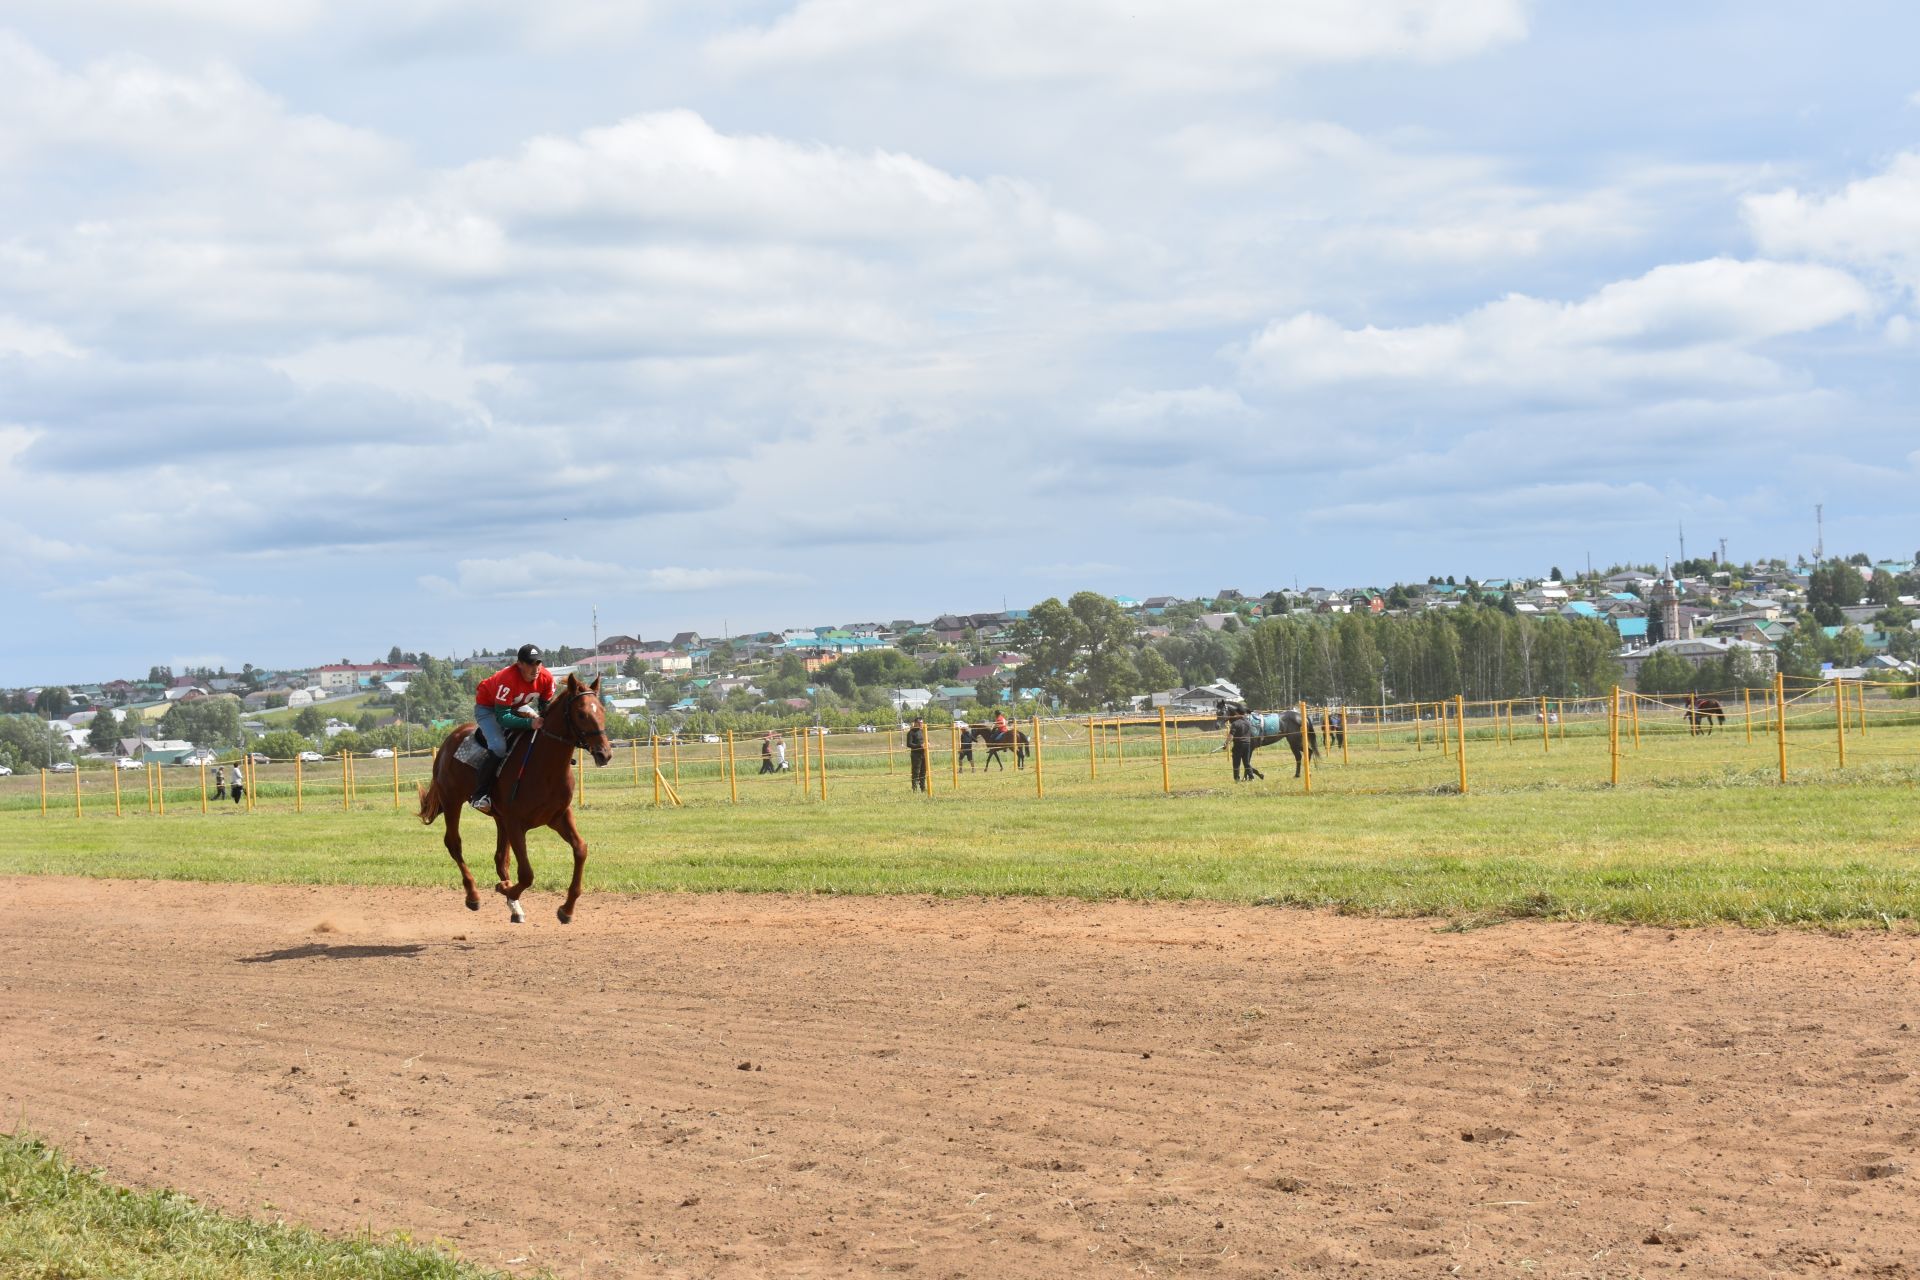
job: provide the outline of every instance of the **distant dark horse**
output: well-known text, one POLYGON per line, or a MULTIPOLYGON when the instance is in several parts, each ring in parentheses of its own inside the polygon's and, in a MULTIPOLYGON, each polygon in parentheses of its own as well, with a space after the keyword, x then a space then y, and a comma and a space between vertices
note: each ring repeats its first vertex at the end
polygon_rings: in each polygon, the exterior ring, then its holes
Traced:
POLYGON ((988 750, 982 770, 997 764, 1004 771, 1004 762, 998 759, 1003 751, 1015 754, 1017 768, 1023 769, 1029 748, 1029 737, 1022 731, 1012 728, 997 731, 987 726, 970 727, 965 736, 968 742, 976 741, 987 744, 988 750))
MULTIPOLYGON (((1252 746, 1254 750, 1285 741, 1292 750, 1296 765, 1296 778, 1301 776, 1303 749, 1315 760, 1321 759, 1320 736, 1309 722, 1304 729, 1301 716, 1297 709, 1289 709, 1278 713, 1266 712, 1249 712, 1248 716, 1253 723, 1255 735, 1252 746)), ((1230 716, 1233 709, 1229 707, 1227 711, 1230 716)))
POLYGON ((974 729, 970 726, 962 726, 959 735, 959 750, 955 767, 964 766, 970 771, 977 769, 974 748, 974 729))
POLYGON ((1726 716, 1721 704, 1713 698, 1690 694, 1684 711, 1691 734, 1712 733, 1716 722, 1724 726, 1726 716))

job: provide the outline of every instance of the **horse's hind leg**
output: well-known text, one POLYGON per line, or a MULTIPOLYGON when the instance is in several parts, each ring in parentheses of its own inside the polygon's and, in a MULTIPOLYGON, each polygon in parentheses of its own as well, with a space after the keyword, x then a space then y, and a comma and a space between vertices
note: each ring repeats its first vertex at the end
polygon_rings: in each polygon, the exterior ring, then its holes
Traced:
POLYGON ((459 826, 461 805, 456 804, 443 810, 445 825, 444 843, 461 876, 465 893, 465 904, 470 911, 479 911, 480 898, 476 883, 468 866, 464 861, 459 826))
POLYGON ((500 879, 495 891, 507 899, 512 923, 524 923, 525 918, 520 896, 533 884, 533 876, 526 851, 526 836, 524 831, 516 829, 509 832, 501 822, 496 862, 500 879), (506 881, 506 852, 509 845, 514 853, 518 874, 516 882, 510 885, 506 881))
POLYGON ((587 860, 588 852, 586 844, 578 831, 572 812, 569 808, 548 825, 565 840, 572 850, 574 859, 572 879, 564 902, 558 909, 557 916, 562 924, 570 923, 582 890, 583 869, 587 860))

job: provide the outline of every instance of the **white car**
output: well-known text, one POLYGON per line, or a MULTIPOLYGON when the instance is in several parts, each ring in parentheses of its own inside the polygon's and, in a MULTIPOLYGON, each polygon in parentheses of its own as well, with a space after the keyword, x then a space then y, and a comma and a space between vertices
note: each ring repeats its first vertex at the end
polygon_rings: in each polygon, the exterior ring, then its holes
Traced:
POLYGON ((369 753, 372 758, 390 758, 395 755, 392 749, 381 747, 373 750, 369 753))
POLYGON ((704 734, 701 739, 703 743, 716 744, 722 741, 721 737, 716 734, 704 734))
POLYGON ((145 767, 144 762, 130 758, 122 758, 115 761, 115 768, 125 770, 137 770, 145 767))
POLYGON ((76 771, 76 767, 72 762, 64 761, 54 763, 50 767, 50 771, 56 773, 71 773, 76 771))
POLYGON ((8 776, 12 776, 13 772, 10 766, 0 765, 0 777, 8 776))
POLYGON ((309 750, 298 753, 298 760, 303 763, 318 763, 322 762, 324 758, 319 752, 309 750))

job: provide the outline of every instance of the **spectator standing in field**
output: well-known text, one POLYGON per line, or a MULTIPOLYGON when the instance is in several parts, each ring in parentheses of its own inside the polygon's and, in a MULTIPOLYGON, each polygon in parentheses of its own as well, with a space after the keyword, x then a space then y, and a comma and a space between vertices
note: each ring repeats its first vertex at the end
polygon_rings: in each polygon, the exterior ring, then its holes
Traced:
POLYGON ((773 731, 768 731, 763 737, 760 748, 761 758, 760 774, 767 774, 775 772, 773 753, 773 731))
POLYGON ((784 736, 778 736, 775 741, 775 752, 777 765, 776 772, 783 772, 789 770, 787 744, 784 736))
POLYGON ((918 791, 928 791, 928 740, 924 719, 916 717, 906 736, 906 745, 909 752, 912 789, 918 791))
POLYGON ((214 785, 213 800, 224 800, 226 796, 226 784, 224 772, 220 765, 214 764, 212 771, 212 777, 214 785))
POLYGON ((243 803, 246 788, 245 777, 246 762, 244 757, 234 765, 231 793, 233 801, 237 807, 243 803))

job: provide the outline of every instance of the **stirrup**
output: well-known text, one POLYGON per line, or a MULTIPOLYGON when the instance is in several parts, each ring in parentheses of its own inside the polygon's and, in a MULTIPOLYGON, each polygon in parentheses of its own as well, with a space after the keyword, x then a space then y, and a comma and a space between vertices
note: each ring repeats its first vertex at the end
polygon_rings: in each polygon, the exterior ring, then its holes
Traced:
POLYGON ((489 813, 494 805, 491 795, 484 794, 471 799, 469 803, 474 810, 483 813, 489 813))

